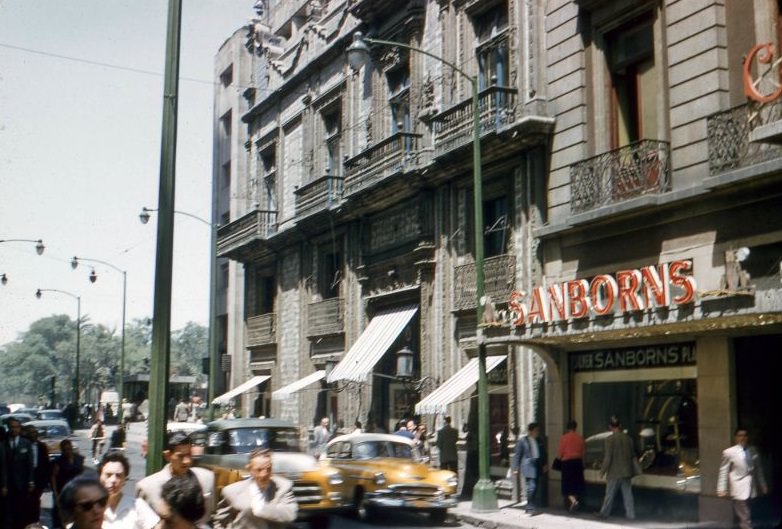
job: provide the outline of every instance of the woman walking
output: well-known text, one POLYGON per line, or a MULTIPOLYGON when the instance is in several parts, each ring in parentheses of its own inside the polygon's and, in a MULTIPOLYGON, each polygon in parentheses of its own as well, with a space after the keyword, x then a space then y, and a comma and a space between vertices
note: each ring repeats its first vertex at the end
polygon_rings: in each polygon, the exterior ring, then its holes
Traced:
POLYGON ((74 451, 72 443, 69 439, 64 439, 60 444, 60 455, 55 458, 52 464, 52 470, 51 483, 55 505, 53 511, 53 527, 56 529, 63 527, 60 517, 60 494, 66 484, 82 473, 84 466, 84 457, 74 451))
POLYGON ((583 495, 585 487, 583 462, 585 455, 585 440, 576 430, 577 426, 577 421, 571 420, 567 424, 567 432, 560 437, 558 455, 561 462, 561 470, 562 474, 561 489, 563 497, 566 501, 566 508, 571 512, 577 510, 580 504, 579 499, 583 495))

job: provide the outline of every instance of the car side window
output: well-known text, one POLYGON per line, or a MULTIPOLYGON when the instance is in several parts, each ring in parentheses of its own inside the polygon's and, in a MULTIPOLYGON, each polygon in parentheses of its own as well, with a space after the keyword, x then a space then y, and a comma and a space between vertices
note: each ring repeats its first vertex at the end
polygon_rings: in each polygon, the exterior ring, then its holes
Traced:
POLYGON ((351 459, 352 452, 351 449, 351 442, 342 442, 341 445, 338 457, 340 459, 351 459))
POLYGON ((341 443, 335 443, 333 444, 327 448, 327 457, 333 459, 338 458, 339 454, 340 448, 341 443))

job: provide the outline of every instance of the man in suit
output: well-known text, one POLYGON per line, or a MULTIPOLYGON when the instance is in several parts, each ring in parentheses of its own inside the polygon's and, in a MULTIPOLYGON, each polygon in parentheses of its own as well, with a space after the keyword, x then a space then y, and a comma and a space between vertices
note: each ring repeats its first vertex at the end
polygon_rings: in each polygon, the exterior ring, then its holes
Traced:
POLYGON ((604 456, 600 473, 606 477, 607 482, 605 495, 601 510, 594 515, 603 520, 610 516, 617 491, 621 488, 626 517, 631 520, 635 518, 634 501, 632 493, 631 480, 634 474, 634 465, 635 453, 632 439, 622 431, 620 419, 613 415, 609 422, 609 427, 612 433, 606 438, 604 446, 604 456))
POLYGON ((458 433, 456 429, 451 426, 451 417, 447 415, 444 419, 445 425, 438 431, 436 445, 439 451, 440 467, 442 469, 458 472, 458 456, 457 449, 458 433))
POLYGON ((199 468, 192 468, 193 462, 191 452, 192 447, 191 440, 188 435, 182 432, 173 432, 168 434, 166 448, 162 453, 167 463, 161 471, 146 477, 136 484, 136 495, 141 501, 136 503, 140 521, 143 529, 151 529, 159 520, 162 508, 161 499, 163 485, 173 477, 180 477, 192 480, 200 486, 204 497, 205 511, 203 518, 199 521, 199 525, 208 523, 210 517, 214 509, 214 474, 210 470, 199 468))
POLYGON ((33 426, 23 426, 22 431, 23 436, 30 441, 33 454, 33 461, 34 489, 31 495, 31 505, 32 511, 31 518, 36 521, 40 519, 41 497, 51 478, 51 469, 47 444, 38 439, 38 430, 33 426))
POLYGON ((4 482, 0 484, 0 492, 4 497, 8 512, 7 528, 12 529, 21 529, 37 520, 32 518, 31 498, 35 485, 33 467, 34 463, 31 442, 21 436, 21 423, 16 419, 10 419, 8 423, 9 435, 6 445, 7 470, 5 474, 4 482))
POLYGON ((292 492, 292 482, 286 478, 272 475, 272 463, 271 454, 268 450, 257 449, 250 454, 247 468, 251 475, 251 479, 236 482, 222 489, 222 497, 213 521, 213 529, 285 529, 297 516, 298 506, 292 492))
POLYGON ((519 439, 514 450, 511 463, 514 477, 520 473, 525 478, 527 501, 525 510, 527 514, 534 516, 540 513, 536 510, 536 496, 538 481, 542 474, 546 472, 547 468, 544 451, 538 440, 540 430, 538 423, 533 422, 528 425, 528 433, 519 439))
POLYGON ((767 487, 756 450, 748 445, 749 437, 747 429, 740 427, 734 431, 735 445, 723 450, 717 486, 717 496, 724 497, 730 495, 733 501, 734 512, 739 521, 740 529, 752 529, 752 522, 749 501, 757 495, 758 491, 762 494, 767 494, 767 487))

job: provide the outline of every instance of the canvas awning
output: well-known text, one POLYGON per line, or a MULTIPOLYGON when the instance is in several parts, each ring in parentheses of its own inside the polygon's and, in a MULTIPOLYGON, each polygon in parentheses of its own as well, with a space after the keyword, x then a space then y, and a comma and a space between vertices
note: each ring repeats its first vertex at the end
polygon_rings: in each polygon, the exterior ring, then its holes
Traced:
MULTIPOLYGON (((479 371, 478 358, 472 358, 467 364, 435 390, 416 404, 415 409, 416 415, 423 414, 429 414, 446 413, 446 407, 479 381, 479 371)), ((500 356, 489 356, 486 360, 486 367, 487 373, 499 365, 506 358, 505 354, 500 356)))
POLYGON ((336 367, 332 370, 327 379, 329 383, 341 380, 364 381, 377 363, 390 347, 418 310, 417 306, 405 306, 378 312, 374 317, 364 331, 336 367))
POLYGON ((273 392, 272 397, 273 400, 282 400, 288 397, 292 394, 319 380, 323 379, 325 376, 325 370, 319 370, 305 377, 283 387, 273 392))
POLYGON ((212 402, 219 405, 226 405, 230 400, 239 395, 252 389, 261 383, 271 378, 269 375, 258 375, 225 393, 215 398, 212 402))

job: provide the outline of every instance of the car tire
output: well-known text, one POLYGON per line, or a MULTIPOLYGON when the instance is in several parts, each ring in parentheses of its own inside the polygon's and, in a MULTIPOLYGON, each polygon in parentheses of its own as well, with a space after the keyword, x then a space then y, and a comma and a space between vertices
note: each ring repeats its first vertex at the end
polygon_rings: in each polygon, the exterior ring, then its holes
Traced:
POLYGON ((363 492, 364 491, 357 491, 356 495, 355 514, 358 519, 363 522, 369 522, 373 518, 374 514, 374 510, 372 506, 368 503, 363 492))
POLYGON ((432 524, 436 524, 438 525, 442 524, 446 521, 447 515, 447 509, 441 509, 439 510, 431 511, 429 514, 429 519, 432 524))
POLYGON ((308 524, 310 529, 328 529, 330 524, 331 520, 328 516, 322 515, 316 515, 308 520, 308 524))

